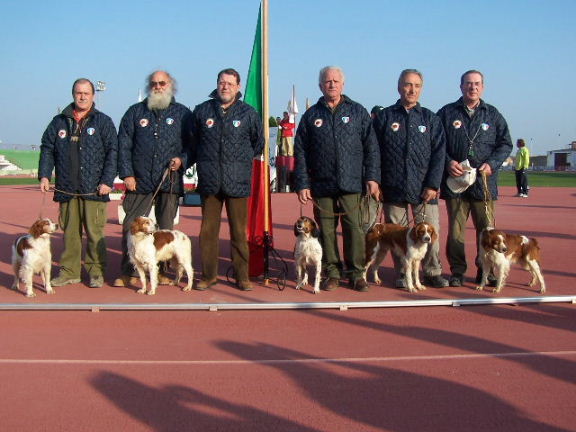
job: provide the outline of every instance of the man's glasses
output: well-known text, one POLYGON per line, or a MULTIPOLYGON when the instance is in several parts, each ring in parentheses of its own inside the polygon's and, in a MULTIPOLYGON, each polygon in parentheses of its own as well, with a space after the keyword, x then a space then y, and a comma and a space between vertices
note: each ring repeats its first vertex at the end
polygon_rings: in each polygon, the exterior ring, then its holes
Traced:
POLYGON ((150 81, 150 85, 152 88, 157 86, 164 87, 168 84, 166 81, 150 81))

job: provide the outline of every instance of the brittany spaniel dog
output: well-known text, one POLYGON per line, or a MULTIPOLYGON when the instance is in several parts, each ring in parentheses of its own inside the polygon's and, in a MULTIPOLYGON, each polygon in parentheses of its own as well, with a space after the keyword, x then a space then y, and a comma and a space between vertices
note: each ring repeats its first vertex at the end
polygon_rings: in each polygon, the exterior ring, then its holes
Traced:
POLYGON ((128 253, 131 261, 137 270, 143 287, 136 292, 142 294, 155 295, 158 283, 158 262, 170 261, 177 270, 176 285, 180 282, 184 270, 187 276, 187 284, 183 291, 191 291, 194 273, 192 266, 192 247, 190 238, 179 230, 156 230, 153 220, 147 217, 140 216, 133 221, 128 238, 128 253), (150 288, 146 291, 146 273, 149 273, 150 288))
POLYGON ((294 233, 296 237, 296 241, 294 249, 294 255, 297 278, 297 282, 296 289, 298 290, 308 283, 307 265, 310 264, 314 265, 316 270, 314 284, 314 294, 320 293, 320 282, 322 266, 322 248, 318 239, 319 234, 319 230, 315 221, 308 217, 303 216, 298 219, 294 225, 294 233))
POLYGON ((11 288, 18 291, 21 279, 26 287, 25 297, 34 297, 33 286, 33 278, 34 274, 40 274, 43 280, 45 290, 47 294, 55 294, 50 282, 52 259, 50 243, 50 235, 56 231, 58 226, 47 218, 43 218, 36 221, 29 229, 29 234, 18 238, 12 246, 12 263, 14 274, 14 280, 11 288))
POLYGON ((540 248, 536 239, 520 235, 510 234, 491 228, 485 228, 480 235, 479 257, 482 264, 482 279, 476 290, 483 290, 487 283, 488 276, 491 270, 498 281, 493 292, 496 293, 500 292, 506 282, 509 272, 511 264, 518 263, 521 267, 530 272, 532 278, 529 284, 530 288, 535 285, 539 281, 541 294, 545 293, 546 287, 539 263, 540 255, 540 248))
POLYGON ((427 289, 421 283, 419 277, 420 262, 424 257, 430 245, 437 240, 437 233, 431 224, 423 222, 411 227, 388 223, 378 223, 366 234, 366 257, 365 274, 372 267, 375 282, 381 284, 378 274, 378 268, 390 250, 400 261, 402 274, 404 274, 406 286, 409 292, 427 289))

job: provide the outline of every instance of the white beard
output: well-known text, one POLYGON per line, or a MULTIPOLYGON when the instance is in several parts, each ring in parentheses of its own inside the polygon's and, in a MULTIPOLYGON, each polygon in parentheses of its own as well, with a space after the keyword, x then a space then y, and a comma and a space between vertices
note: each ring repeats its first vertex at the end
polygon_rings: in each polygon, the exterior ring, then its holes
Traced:
POLYGON ((147 105, 150 110, 161 110, 166 109, 170 105, 173 95, 172 89, 166 89, 166 91, 158 93, 151 92, 148 96, 147 101, 147 105))

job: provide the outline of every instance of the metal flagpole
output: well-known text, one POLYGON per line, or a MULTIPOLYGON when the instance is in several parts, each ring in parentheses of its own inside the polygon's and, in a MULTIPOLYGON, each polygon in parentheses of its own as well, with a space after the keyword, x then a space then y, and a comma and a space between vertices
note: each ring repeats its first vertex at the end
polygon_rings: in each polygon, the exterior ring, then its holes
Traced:
POLYGON ((265 136, 264 157, 264 248, 264 284, 268 286, 269 280, 269 254, 272 243, 270 232, 269 208, 270 208, 269 190, 270 186, 269 181, 269 160, 270 156, 269 129, 269 124, 268 120, 269 116, 269 43, 268 30, 269 4, 268 0, 262 0, 262 29, 261 33, 262 41, 262 104, 263 110, 262 115, 264 138, 265 136))

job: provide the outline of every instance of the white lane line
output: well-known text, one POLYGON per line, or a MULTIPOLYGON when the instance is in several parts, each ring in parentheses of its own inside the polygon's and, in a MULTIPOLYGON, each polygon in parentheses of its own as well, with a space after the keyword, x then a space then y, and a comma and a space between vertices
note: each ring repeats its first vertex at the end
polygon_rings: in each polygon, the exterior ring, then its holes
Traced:
POLYGON ((56 365, 60 364, 83 365, 100 365, 104 364, 113 365, 241 365, 260 364, 264 365, 271 364, 316 363, 361 363, 436 360, 461 360, 491 358, 538 357, 571 356, 576 355, 576 351, 543 351, 539 352, 520 352, 498 353, 439 355, 414 356, 379 357, 324 358, 286 359, 252 360, 105 360, 69 359, 0 359, 0 364, 41 364, 56 365))

